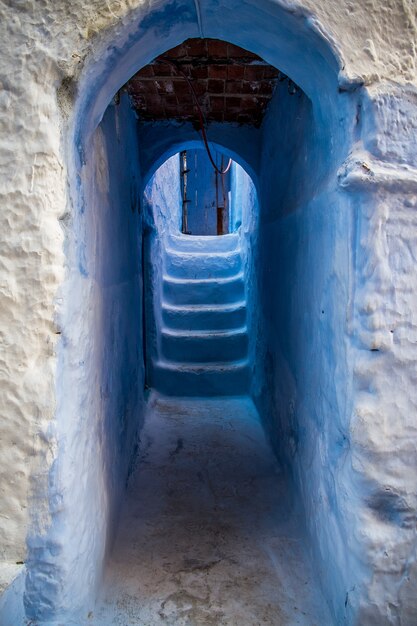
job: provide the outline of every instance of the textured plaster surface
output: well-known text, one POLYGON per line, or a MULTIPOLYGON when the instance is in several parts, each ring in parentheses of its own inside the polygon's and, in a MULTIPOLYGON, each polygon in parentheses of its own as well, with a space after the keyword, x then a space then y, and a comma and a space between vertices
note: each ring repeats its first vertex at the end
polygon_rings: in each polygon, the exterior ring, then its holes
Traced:
POLYGON ((355 185, 358 175, 352 176, 351 189, 356 190, 355 259, 356 278, 353 287, 354 316, 350 330, 352 340, 349 355, 354 362, 353 395, 353 413, 349 431, 352 450, 353 487, 357 492, 366 494, 364 506, 359 507, 358 514, 364 544, 372 556, 373 575, 369 590, 369 603, 364 610, 363 621, 372 624, 414 624, 417 619, 417 605, 414 594, 417 575, 415 522, 417 513, 416 486, 417 402, 415 378, 416 364, 416 317, 415 304, 416 264, 415 211, 417 200, 415 182, 417 155, 414 131, 417 119, 417 94, 414 90, 402 91, 388 87, 383 94, 371 88, 363 106, 375 108, 375 120, 373 125, 364 124, 362 131, 363 147, 370 152, 355 155, 358 162, 368 164, 369 172, 360 185, 355 185), (372 180, 381 170, 386 172, 374 186, 372 180))
MULTIPOLYGON (((59 560, 47 533, 57 519, 66 521, 68 484, 56 492, 53 486, 62 432, 58 406, 80 393, 77 378, 61 378, 58 363, 65 353, 65 333, 61 324, 68 318, 75 295, 68 287, 76 271, 81 284, 82 265, 74 270, 74 217, 83 208, 84 180, 80 176, 90 140, 112 96, 140 66, 186 38, 201 35, 228 39, 257 53, 295 79, 313 100, 316 128, 327 127, 331 135, 328 146, 339 146, 344 124, 336 125, 347 105, 342 93, 336 103, 336 74, 342 66, 341 89, 353 89, 346 76, 369 86, 350 101, 350 117, 359 123, 348 133, 351 155, 339 172, 340 188, 321 203, 317 220, 313 214, 319 199, 306 206, 307 222, 299 214, 289 217, 298 227, 283 231, 282 240, 292 246, 297 239, 306 252, 296 265, 296 274, 306 285, 313 262, 325 263, 321 243, 313 254, 306 235, 324 226, 330 241, 332 233, 340 233, 341 248, 336 245, 333 256, 344 259, 331 270, 329 260, 323 294, 336 284, 341 308, 329 301, 332 316, 320 332, 332 355, 347 354, 352 375, 338 379, 339 358, 325 369, 339 391, 329 390, 324 377, 317 388, 321 404, 308 411, 309 394, 288 404, 287 423, 310 413, 319 420, 345 414, 338 441, 350 451, 344 463, 322 450, 327 443, 317 436, 315 449, 306 456, 307 468, 333 461, 340 464, 344 479, 333 483, 346 502, 329 499, 330 490, 316 489, 317 501, 338 512, 352 543, 371 568, 360 601, 369 608, 361 623, 415 624, 412 588, 415 577, 415 409, 414 372, 415 250, 413 217, 417 191, 416 150, 413 138, 416 118, 416 6, 413 0, 391 0, 388 4, 371 0, 306 0, 302 3, 201 1, 198 12, 194 3, 137 2, 133 0, 16 1, 0 3, 1 54, 0 65, 0 177, 2 246, 0 251, 1 415, 1 481, 0 542, 3 559, 15 561, 25 558, 25 540, 31 511, 32 562, 35 569, 47 558, 59 560), (349 507, 357 498, 361 526, 349 523, 349 507), (342 388, 351 398, 348 408, 336 398, 342 388), (331 228, 326 218, 333 211, 342 215, 331 228), (337 51, 338 62, 330 55, 328 44, 337 51), (327 106, 332 122, 323 117, 327 106), (342 488, 352 478, 350 491, 342 488), (334 77, 324 74, 331 67, 334 77), (351 210, 352 219, 342 216, 351 210)), ((69 580, 80 579, 84 561, 61 556, 65 572, 57 575, 52 565, 43 571, 44 595, 37 600, 47 607, 60 603, 69 580)), ((300 286, 297 297, 288 285, 290 307, 300 319, 306 295, 300 286)), ((77 458, 86 449, 73 443, 78 455, 67 457, 75 483, 82 482, 77 458)), ((83 430, 83 414, 73 406, 65 422, 83 430)), ((314 324, 304 321, 304 331, 321 328, 321 307, 311 308, 314 324)), ((337 604, 350 607, 351 589, 339 587, 337 604)), ((318 530, 317 554, 331 553, 318 530)), ((70 534, 83 536, 85 527, 71 521, 70 534)), ((77 302, 87 307, 86 291, 78 284, 77 302)), ((85 463, 87 483, 98 468, 85 463)), ((336 158, 327 175, 336 181, 336 158)), ((336 549, 337 570, 343 569, 343 558, 336 549)), ((295 343, 287 351, 307 356, 295 343)), ((321 297, 311 295, 306 302, 318 305, 321 297)), ((305 374, 292 372, 298 382, 305 374)), ((95 554, 104 553, 103 541, 95 554)), ((92 536, 87 522, 85 538, 92 536)), ((324 166, 319 180, 327 179, 324 166)), ((355 607, 346 619, 354 620, 355 607)), ((88 323, 80 334, 88 335, 88 323)))
POLYGON ((11 626, 24 625, 26 621, 23 599, 24 593, 26 571, 25 566, 21 564, 2 562, 0 566, 0 614, 2 626, 11 626))
POLYGON ((359 115, 350 123, 342 94, 338 102, 339 122, 354 147, 334 178, 324 173, 334 168, 347 146, 342 141, 338 152, 316 128, 316 120, 303 100, 276 104, 265 121, 260 186, 262 197, 260 232, 261 299, 265 316, 258 348, 265 374, 255 378, 262 383, 255 393, 259 400, 268 429, 301 494, 317 565, 325 587, 331 596, 337 623, 392 624, 415 624, 416 606, 409 593, 415 576, 415 475, 415 392, 413 359, 415 252, 413 241, 416 148, 412 136, 416 115, 414 91, 386 87, 370 89, 358 102, 359 115))
POLYGON ((158 329, 162 326, 162 312, 153 302, 159 298, 164 268, 163 262, 164 250, 170 235, 179 234, 181 230, 182 220, 182 201, 179 171, 180 170, 179 155, 175 154, 169 158, 155 172, 146 186, 144 193, 144 213, 146 225, 144 237, 145 306, 147 384, 151 384, 152 377, 151 375, 152 361, 156 359, 160 348, 158 329))
POLYGON ((136 118, 125 97, 118 105, 110 106, 92 138, 91 149, 82 171, 86 206, 66 222, 69 278, 61 297, 68 303, 60 317, 63 340, 58 367, 58 388, 57 427, 58 453, 49 478, 49 507, 51 519, 44 538, 33 525, 29 533, 25 603, 28 617, 36 622, 66 623, 70 616, 83 624, 90 602, 100 582, 102 565, 114 535, 118 509, 137 440, 143 385, 142 313, 139 194, 141 186, 136 139, 136 118), (45 593, 45 580, 49 581, 45 593))
POLYGON ((326 161, 332 157, 325 137, 315 128, 310 105, 306 100, 289 97, 273 102, 265 123, 260 185, 261 199, 258 266, 260 277, 259 293, 263 314, 258 346, 258 363, 263 373, 256 375, 254 392, 267 428, 279 456, 298 489, 303 504, 317 570, 329 598, 333 604, 335 624, 351 620, 348 613, 354 592, 360 593, 365 574, 350 541, 351 535, 359 531, 355 519, 357 501, 344 506, 352 475, 347 472, 346 483, 339 469, 348 463, 349 442, 346 433, 349 416, 348 397, 351 373, 346 354, 346 321, 349 280, 349 241, 351 213, 325 184, 326 161))
POLYGON ((109 563, 101 600, 90 623, 96 626, 135 624, 189 626, 205 625, 222 626, 286 625, 321 626, 331 624, 331 619, 307 558, 301 521, 288 493, 277 463, 267 442, 255 408, 248 398, 228 400, 206 399, 189 400, 167 399, 153 394, 150 399, 142 432, 138 464, 130 482, 115 549, 109 563))

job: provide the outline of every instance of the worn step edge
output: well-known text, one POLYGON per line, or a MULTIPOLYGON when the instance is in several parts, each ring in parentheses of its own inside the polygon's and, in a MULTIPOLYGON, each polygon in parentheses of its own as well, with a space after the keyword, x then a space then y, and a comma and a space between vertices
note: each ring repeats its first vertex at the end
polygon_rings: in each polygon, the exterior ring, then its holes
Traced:
POLYGON ((239 233, 230 233, 225 235, 219 236, 214 235, 210 236, 186 235, 182 234, 170 235, 168 242, 169 246, 179 250, 196 250, 200 249, 202 251, 210 250, 212 251, 227 250, 231 251, 236 249, 241 240, 239 233))
POLYGON ((231 372, 242 370, 249 368, 249 360, 245 359, 225 362, 212 362, 208 363, 204 362, 203 363, 195 362, 191 363, 187 362, 170 361, 160 358, 152 362, 154 368, 155 368, 177 372, 191 373, 220 372, 226 371, 231 372))
POLYGON ((203 285, 201 286, 210 285, 225 285, 244 280, 244 274, 242 271, 231 276, 224 277, 208 278, 201 278, 197 279, 191 278, 180 278, 164 274, 163 275, 163 283, 169 283, 179 285, 190 285, 194 286, 203 285))
POLYGON ((224 259, 230 257, 241 257, 242 248, 238 248, 233 250, 221 250, 217 251, 203 250, 195 250, 187 249, 183 250, 170 247, 166 247, 164 251, 165 255, 170 256, 178 256, 185 259, 189 260, 194 257, 211 259, 213 258, 224 259))
POLYGON ((162 300, 161 307, 164 310, 174 313, 190 313, 194 314, 201 313, 203 314, 212 312, 215 313, 226 313, 230 312, 232 313, 241 310, 246 309, 247 305, 246 301, 244 300, 231 303, 219 304, 178 304, 178 305, 169 303, 162 300))
POLYGON ((187 330, 178 330, 172 329, 164 325, 160 330, 160 333, 165 336, 170 338, 181 339, 195 338, 196 339, 200 338, 206 340, 213 338, 224 338, 248 335, 248 331, 247 326, 242 326, 237 328, 214 330, 209 329, 187 330))

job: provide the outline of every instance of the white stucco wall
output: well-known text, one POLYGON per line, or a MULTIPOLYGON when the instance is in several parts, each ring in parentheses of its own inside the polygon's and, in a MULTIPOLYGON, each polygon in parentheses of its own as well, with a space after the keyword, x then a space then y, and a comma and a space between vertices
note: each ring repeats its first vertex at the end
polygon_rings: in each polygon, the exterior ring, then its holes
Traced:
MULTIPOLYGON (((416 480, 415 463, 416 430, 414 416, 417 403, 413 374, 415 367, 415 243, 413 237, 417 187, 415 125, 417 106, 413 88, 417 87, 416 8, 414 0, 391 0, 389 4, 358 0, 305 0, 301 3, 238 2, 202 3, 198 21, 194 2, 179 3, 164 13, 162 2, 141 3, 134 0, 80 0, 18 1, 0 5, 0 121, 0 188, 1 200, 0 301, 1 477, 0 542, 2 559, 16 561, 26 557, 25 538, 30 525, 32 538, 45 536, 53 517, 60 510, 60 497, 51 502, 50 477, 60 448, 56 420, 59 397, 59 358, 63 345, 61 322, 69 312, 69 291, 65 289, 70 270, 66 240, 75 207, 67 184, 73 168, 70 132, 73 110, 99 65, 103 69, 102 53, 115 43, 114 55, 120 60, 136 25, 151 33, 142 43, 142 50, 149 42, 149 60, 159 48, 166 49, 188 36, 224 36, 269 57, 259 29, 264 18, 275 28, 276 6, 300 24, 300 33, 317 31, 337 49, 343 66, 342 88, 346 77, 365 82, 362 99, 363 124, 352 148, 359 149, 341 172, 340 184, 347 195, 354 189, 357 214, 351 294, 346 322, 349 359, 353 362, 352 407, 348 420, 351 443, 351 461, 359 484, 374 485, 374 501, 363 511, 361 541, 377 554, 374 575, 362 597, 370 599, 362 623, 381 625, 381 597, 387 598, 391 613, 383 616, 387 623, 398 623, 401 606, 413 606, 412 582, 416 580, 414 532, 416 480), (378 517, 379 503, 389 493, 395 524, 378 517), (372 538, 365 529, 372 526, 372 538)), ((114 74, 109 89, 115 91, 126 78, 120 61, 120 84, 114 74)), ((413 624, 411 610, 403 615, 402 624, 413 624)), ((290 61, 283 50, 283 70, 288 72, 290 61)))
POLYGON ((352 314, 349 318, 349 359, 354 365, 352 384, 352 412, 349 427, 352 470, 355 478, 348 496, 350 500, 361 493, 363 500, 358 508, 358 532, 366 554, 372 555, 372 566, 366 604, 362 608, 362 621, 371 624, 415 624, 417 617, 415 590, 417 575, 415 524, 416 515, 417 471, 416 445, 417 401, 414 374, 416 367, 416 281, 417 277, 415 211, 417 187, 417 154, 414 130, 417 118, 417 95, 415 91, 385 86, 370 88, 363 101, 364 119, 358 151, 352 155, 345 169, 340 172, 340 185, 348 191, 355 206, 354 274, 352 278, 352 314), (374 112, 374 120, 369 124, 369 108, 374 112))

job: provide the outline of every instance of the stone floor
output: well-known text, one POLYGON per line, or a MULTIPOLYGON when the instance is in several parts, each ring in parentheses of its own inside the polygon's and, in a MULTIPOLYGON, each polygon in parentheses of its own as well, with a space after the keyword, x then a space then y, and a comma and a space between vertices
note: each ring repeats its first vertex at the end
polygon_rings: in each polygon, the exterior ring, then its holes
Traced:
POLYGON ((112 558, 108 568, 102 599, 89 623, 99 626, 121 625, 220 626, 278 626, 282 625, 331 626, 332 622, 308 560, 299 522, 289 502, 281 474, 264 436, 255 408, 249 399, 180 400, 153 395, 150 399, 141 441, 139 462, 131 480, 112 558))

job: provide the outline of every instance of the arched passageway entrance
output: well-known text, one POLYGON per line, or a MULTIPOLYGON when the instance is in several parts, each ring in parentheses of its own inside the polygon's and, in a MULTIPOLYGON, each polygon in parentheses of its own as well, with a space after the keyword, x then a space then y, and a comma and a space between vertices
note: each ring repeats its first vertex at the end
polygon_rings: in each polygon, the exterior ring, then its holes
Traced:
MULTIPOLYGON (((148 124, 139 129, 126 94, 114 96, 135 73, 160 55, 190 38, 226 42, 254 53, 291 80, 298 93, 286 86, 273 92, 265 114, 258 125, 241 120, 209 123, 209 139, 240 161, 252 177, 258 201, 252 215, 256 228, 247 229, 242 272, 224 288, 210 276, 200 279, 213 293, 223 289, 226 299, 240 288, 247 304, 246 337, 227 347, 237 351, 235 361, 245 361, 245 384, 237 391, 232 383, 229 395, 249 395, 254 403, 242 417, 250 432, 254 427, 260 448, 254 457, 255 475, 267 446, 251 417, 255 405, 294 495, 284 502, 305 517, 306 537, 319 572, 321 583, 335 619, 345 619, 356 600, 346 601, 346 591, 358 567, 355 553, 346 554, 344 525, 352 522, 339 511, 339 486, 347 479, 345 474, 329 482, 329 465, 337 466, 344 447, 337 444, 343 431, 344 380, 350 375, 339 325, 348 296, 349 247, 344 234, 352 229, 335 176, 355 133, 355 98, 346 82, 341 90, 338 80, 339 64, 332 48, 304 17, 287 13, 271 2, 223 7, 221 19, 214 3, 196 16, 194 5, 178 10, 163 2, 148 11, 142 8, 113 43, 107 45, 100 60, 87 66, 79 85, 78 105, 66 146, 73 158, 72 187, 74 210, 66 244, 71 272, 66 289, 72 304, 66 320, 68 343, 62 357, 61 391, 67 400, 59 418, 65 442, 58 472, 68 488, 64 522, 54 513, 49 534, 64 547, 54 563, 57 586, 46 591, 46 600, 40 605, 38 591, 45 563, 33 549, 26 591, 27 613, 34 619, 77 619, 93 606, 116 529, 124 482, 131 473, 146 404, 145 379, 147 333, 142 332, 145 317, 143 235, 147 228, 140 200, 145 184, 168 155, 197 139, 192 125, 148 124), (85 375, 79 378, 72 364, 81 362, 85 375), (73 532, 82 502, 83 520, 73 532), (343 564, 347 559, 353 564, 347 572, 343 564), (81 415, 77 424, 68 415, 81 415)), ((157 426, 149 420, 141 437, 153 438, 153 428, 167 429, 167 445, 177 442, 172 458, 181 452, 184 442, 167 418, 174 405, 152 399, 157 426)), ((186 554, 184 567, 192 570, 212 565, 186 554)), ((143 524, 153 524, 160 500, 151 500, 143 524)), ((231 474, 236 478, 245 456, 243 447, 234 457, 231 474)), ((206 426, 218 426, 222 409, 217 407, 206 426)), ((231 430, 239 425, 233 420, 243 405, 231 405, 231 430)), ((221 395, 221 390, 204 394, 207 380, 194 396, 221 395)), ((217 485, 224 493, 234 489, 234 480, 217 485)), ((168 595, 161 603, 164 618, 169 614, 168 595)), ((273 625, 280 606, 277 602, 268 618, 273 625)), ((221 461, 216 471, 223 475, 230 470, 221 461)), ((162 390, 172 397, 177 382, 162 390)), ((186 593, 172 602, 190 602, 186 593)), ((160 461, 156 447, 152 462, 156 467, 160 461)), ((209 476, 198 481, 210 490, 209 476)), ((271 586, 271 571, 267 568, 264 579, 271 586)), ((269 457, 270 478, 277 468, 269 457)), ((256 524, 270 523, 267 513, 256 524)), ((228 547, 226 559, 233 564, 233 556, 228 547)), ((273 553, 264 548, 276 569, 273 553)), ((200 409, 202 420, 207 414, 207 407, 200 409)), ((154 329, 155 343, 163 341, 154 329)), ((137 488, 144 489, 140 473, 137 488)), ((255 495, 245 490, 246 501, 255 495)), ((324 601, 317 610, 327 611, 324 601)))

